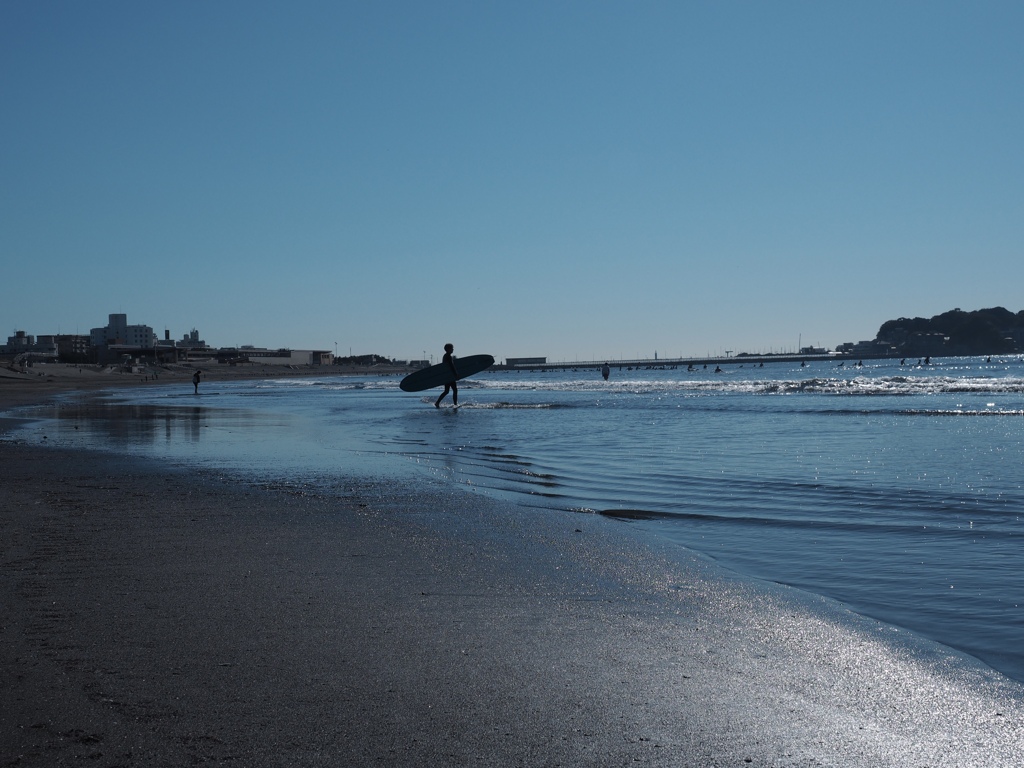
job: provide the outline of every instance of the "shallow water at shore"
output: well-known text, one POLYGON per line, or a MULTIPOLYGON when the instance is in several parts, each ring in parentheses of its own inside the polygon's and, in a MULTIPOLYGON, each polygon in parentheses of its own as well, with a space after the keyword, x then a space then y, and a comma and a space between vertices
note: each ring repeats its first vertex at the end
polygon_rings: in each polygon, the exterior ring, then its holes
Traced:
POLYGON ((486 374, 462 383, 459 410, 431 408, 433 396, 400 393, 397 379, 303 379, 203 383, 201 394, 161 387, 114 392, 103 399, 72 397, 33 412, 45 420, 19 434, 24 439, 139 453, 180 463, 225 468, 292 483, 330 483, 352 474, 418 477, 504 496, 538 507, 620 516, 747 575, 785 583, 839 600, 858 612, 900 625, 977 656, 1007 674, 1024 681, 1024 497, 1019 470, 1024 444, 1024 366, 1018 358, 996 362, 946 359, 930 367, 903 367, 885 361, 846 371, 827 364, 727 367, 727 372, 614 369, 609 383, 593 371, 486 374))

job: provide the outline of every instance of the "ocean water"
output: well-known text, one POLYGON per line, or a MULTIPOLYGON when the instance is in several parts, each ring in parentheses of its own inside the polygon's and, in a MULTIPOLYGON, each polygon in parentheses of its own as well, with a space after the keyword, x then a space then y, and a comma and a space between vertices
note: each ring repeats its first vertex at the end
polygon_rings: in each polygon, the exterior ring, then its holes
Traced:
POLYGON ((197 398, 189 385, 113 391, 101 408, 83 408, 72 398, 36 414, 44 419, 19 437, 140 453, 175 462, 222 467, 288 483, 332 485, 354 475, 417 477, 505 497, 556 513, 607 514, 701 553, 746 576, 787 584, 835 599, 853 610, 950 645, 1024 682, 1024 359, 938 358, 930 366, 900 366, 898 361, 873 361, 857 367, 833 363, 725 365, 723 371, 613 368, 608 383, 595 371, 489 372, 460 383, 460 409, 432 407, 437 392, 401 393, 397 378, 335 377, 229 382, 205 381, 197 398))

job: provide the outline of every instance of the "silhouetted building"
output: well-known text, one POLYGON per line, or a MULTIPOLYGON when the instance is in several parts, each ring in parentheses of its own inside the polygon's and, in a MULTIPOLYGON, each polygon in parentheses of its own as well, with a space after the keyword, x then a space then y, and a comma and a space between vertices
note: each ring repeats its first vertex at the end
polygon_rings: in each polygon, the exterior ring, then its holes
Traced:
POLYGON ((8 337, 6 345, 0 346, 0 354, 9 355, 27 355, 33 358, 48 358, 57 359, 57 348, 52 337, 48 336, 38 338, 23 331, 16 331, 13 336, 8 337))
POLYGON ((108 347, 116 345, 132 349, 149 350, 154 347, 156 340, 156 335, 151 327, 144 325, 128 325, 126 314, 109 314, 107 326, 91 329, 90 336, 91 345, 96 348, 108 347))

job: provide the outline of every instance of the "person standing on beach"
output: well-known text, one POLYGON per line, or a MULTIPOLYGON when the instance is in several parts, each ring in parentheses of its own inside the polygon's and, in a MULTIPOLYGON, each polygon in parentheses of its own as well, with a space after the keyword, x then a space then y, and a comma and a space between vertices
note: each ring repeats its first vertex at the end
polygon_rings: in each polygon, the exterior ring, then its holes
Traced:
POLYGON ((451 369, 452 380, 444 385, 444 391, 435 402, 435 407, 440 409, 440 404, 450 391, 452 392, 453 405, 458 406, 458 393, 456 381, 458 376, 453 355, 454 347, 450 342, 444 345, 445 353, 442 360, 442 364, 447 366, 451 369))
POLYGON ((200 382, 201 370, 197 369, 194 373, 192 380, 195 390, 195 394, 198 394, 198 386, 200 382))

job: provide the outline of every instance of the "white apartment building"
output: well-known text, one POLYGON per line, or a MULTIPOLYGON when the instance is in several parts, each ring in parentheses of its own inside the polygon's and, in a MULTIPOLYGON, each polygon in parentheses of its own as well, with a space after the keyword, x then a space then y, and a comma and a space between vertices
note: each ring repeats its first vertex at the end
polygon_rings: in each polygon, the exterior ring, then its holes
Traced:
POLYGON ((90 334, 90 339, 92 347, 106 347, 114 345, 138 349, 153 349, 157 339, 156 335, 151 327, 144 325, 128 325, 126 314, 109 314, 107 326, 100 328, 92 328, 90 334))

